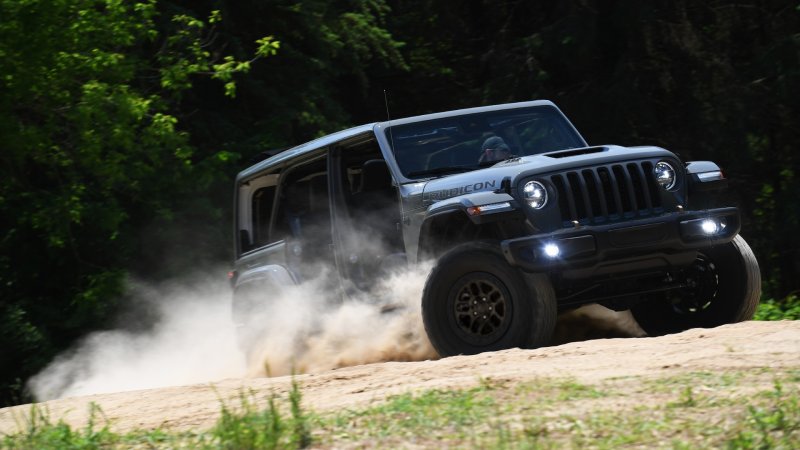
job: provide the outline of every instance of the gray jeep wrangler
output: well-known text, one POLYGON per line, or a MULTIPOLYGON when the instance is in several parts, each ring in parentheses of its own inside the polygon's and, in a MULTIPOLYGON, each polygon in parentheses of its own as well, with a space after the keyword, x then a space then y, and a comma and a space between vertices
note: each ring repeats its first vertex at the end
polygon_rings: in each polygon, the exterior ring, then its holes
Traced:
POLYGON ((713 162, 687 162, 659 147, 589 146, 565 116, 550 101, 533 101, 452 111, 369 124, 334 133, 274 155, 239 173, 235 183, 235 266, 230 276, 234 291, 233 314, 245 350, 259 332, 257 309, 284 287, 327 274, 326 281, 338 297, 369 290, 376 281, 402 266, 435 260, 421 297, 422 318, 430 341, 441 356, 476 353, 514 347, 531 348, 549 344, 558 312, 595 302, 617 311, 630 310, 645 332, 656 335, 747 320, 753 316, 761 290, 758 263, 740 233, 738 208, 715 206, 715 190, 726 186, 723 172, 713 162))

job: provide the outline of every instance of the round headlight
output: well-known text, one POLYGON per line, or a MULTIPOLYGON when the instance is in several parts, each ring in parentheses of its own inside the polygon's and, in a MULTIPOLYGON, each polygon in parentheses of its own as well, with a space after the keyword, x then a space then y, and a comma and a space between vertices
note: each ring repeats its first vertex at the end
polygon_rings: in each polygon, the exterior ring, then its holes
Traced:
POLYGON ((547 190, 540 182, 534 181, 528 181, 523 188, 523 196, 525 201, 534 209, 540 209, 546 205, 547 201, 547 190))
POLYGON ((671 165, 663 161, 656 164, 654 168, 654 173, 657 181, 660 186, 666 190, 669 190, 675 187, 677 180, 676 173, 674 169, 671 165))

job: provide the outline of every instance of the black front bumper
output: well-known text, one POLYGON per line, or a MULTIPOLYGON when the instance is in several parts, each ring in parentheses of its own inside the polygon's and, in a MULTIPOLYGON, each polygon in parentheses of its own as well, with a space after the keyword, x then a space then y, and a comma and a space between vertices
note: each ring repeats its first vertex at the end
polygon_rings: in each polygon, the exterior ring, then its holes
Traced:
POLYGON ((501 246, 505 257, 510 264, 529 272, 578 271, 575 273, 592 273, 584 269, 600 266, 610 267, 619 261, 619 271, 629 271, 636 268, 637 264, 648 265, 647 261, 658 260, 657 265, 670 265, 687 260, 686 255, 696 250, 730 242, 740 231, 740 221, 738 209, 734 207, 707 210, 670 213, 655 217, 597 226, 580 226, 551 233, 534 235, 502 241, 501 246), (550 244, 558 246, 558 256, 548 256, 544 248, 550 244), (708 219, 718 226, 715 232, 704 231, 703 225, 708 219), (672 260, 668 255, 683 255, 672 260))

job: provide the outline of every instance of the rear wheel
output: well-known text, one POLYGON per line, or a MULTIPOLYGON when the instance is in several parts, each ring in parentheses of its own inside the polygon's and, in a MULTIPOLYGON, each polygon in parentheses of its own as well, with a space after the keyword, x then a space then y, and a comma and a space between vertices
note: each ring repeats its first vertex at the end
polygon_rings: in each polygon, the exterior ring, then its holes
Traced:
POLYGON ((690 287, 668 294, 665 298, 639 304, 631 310, 635 318, 642 328, 650 335, 658 335, 678 332, 692 328, 706 328, 748 320, 752 318, 758 305, 761 291, 761 281, 758 263, 750 247, 742 237, 737 235, 731 242, 699 252, 694 264, 686 272, 686 284, 690 287))
POLYGON ((266 321, 268 312, 267 295, 280 296, 280 287, 262 280, 254 280, 238 286, 233 295, 232 317, 236 331, 237 342, 240 350, 244 353, 248 366, 253 364, 259 342, 264 332, 263 326, 266 321))
POLYGON ((432 344, 439 354, 444 357, 460 354, 472 354, 515 347, 532 348, 548 344, 552 336, 556 318, 555 294, 547 276, 526 274, 510 266, 501 253, 497 244, 482 242, 472 242, 455 247, 443 255, 427 279, 422 300, 422 312, 425 329, 432 344))

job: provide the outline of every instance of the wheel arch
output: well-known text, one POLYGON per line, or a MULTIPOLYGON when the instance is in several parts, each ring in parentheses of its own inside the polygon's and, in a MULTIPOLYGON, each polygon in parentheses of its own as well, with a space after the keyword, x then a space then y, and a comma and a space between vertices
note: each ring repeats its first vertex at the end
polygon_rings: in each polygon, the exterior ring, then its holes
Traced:
POLYGON ((473 193, 440 201, 430 206, 420 228, 418 244, 418 260, 437 257, 456 245, 469 241, 482 240, 501 240, 525 234, 524 225, 525 217, 515 199, 506 192, 489 191, 473 193), (484 209, 487 205, 493 207, 484 209))
POLYGON ((475 224, 462 210, 455 209, 436 213, 427 217, 421 226, 418 247, 418 261, 430 258, 435 258, 461 243, 477 240, 500 239, 499 231, 496 223, 475 224))
POLYGON ((274 293, 277 289, 287 286, 292 286, 297 284, 297 280, 287 268, 281 265, 272 264, 259 267, 246 271, 237 278, 236 283, 233 289, 232 303, 232 314, 235 322, 239 323, 256 305, 254 303, 267 301, 267 295, 258 295, 261 291, 274 293))

